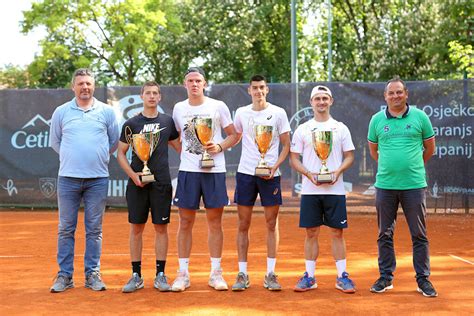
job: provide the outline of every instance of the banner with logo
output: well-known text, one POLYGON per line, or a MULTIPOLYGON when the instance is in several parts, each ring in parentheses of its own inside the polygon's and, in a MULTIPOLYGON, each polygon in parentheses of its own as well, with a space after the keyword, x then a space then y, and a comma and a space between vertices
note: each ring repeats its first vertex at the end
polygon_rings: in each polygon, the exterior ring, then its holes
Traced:
MULTIPOLYGON (((0 146, 0 204, 4 206, 24 206, 31 207, 56 206, 57 177, 59 158, 49 145, 49 125, 52 114, 56 107, 74 98, 70 89, 44 90, 0 90, 0 146)), ((446 211, 459 209, 468 210, 473 204, 473 131, 472 80, 458 81, 434 81, 408 82, 409 103, 425 111, 430 118, 436 133, 436 152, 427 165, 428 189, 428 207, 446 211)), ((367 132, 369 120, 373 114, 385 108, 385 102, 383 97, 384 83, 325 83, 332 90, 334 101, 330 115, 346 124, 350 130, 356 148, 354 165, 343 175, 350 205, 373 205, 376 164, 370 157, 367 145, 367 132)), ((318 83, 304 83, 297 86, 289 84, 269 84, 271 90, 266 100, 284 108, 288 115, 292 131, 300 124, 312 118, 313 114, 309 101, 311 89, 318 83), (293 100, 297 93, 298 107, 293 100)), ((129 118, 141 111, 140 87, 108 87, 95 89, 95 97, 113 106, 120 126, 129 118)), ((206 95, 226 102, 233 116, 238 107, 249 104, 251 99, 247 92, 247 84, 212 85, 206 89, 206 95)), ((124 198, 128 179, 113 156, 109 166, 110 172, 108 204, 112 206, 127 206, 124 198)), ((285 205, 298 207, 301 178, 291 170, 287 160, 281 169, 285 205)), ((186 90, 181 86, 163 86, 159 111, 171 115, 174 104, 186 98, 186 90)), ((235 183, 234 177, 240 157, 241 144, 226 152, 228 192, 232 200, 235 183)), ((170 149, 170 168, 174 186, 179 165, 179 155, 170 149)))

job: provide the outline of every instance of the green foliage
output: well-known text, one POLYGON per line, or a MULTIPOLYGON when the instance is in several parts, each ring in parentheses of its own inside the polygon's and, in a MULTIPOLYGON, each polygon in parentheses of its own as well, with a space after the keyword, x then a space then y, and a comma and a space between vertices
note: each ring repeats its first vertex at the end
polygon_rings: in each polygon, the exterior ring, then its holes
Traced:
MULTIPOLYGON (((217 83, 236 82, 247 82, 251 74, 262 73, 272 82, 289 82, 291 77, 291 64, 290 2, 286 0, 247 1, 189 0, 45 0, 32 3, 31 9, 24 12, 23 32, 27 33, 37 27, 45 27, 47 36, 41 43, 42 51, 28 67, 29 84, 38 87, 67 87, 73 71, 78 67, 89 67, 98 72, 98 84, 136 85, 152 79, 164 84, 182 84, 184 70, 191 65, 203 66, 210 80, 217 83)), ((472 47, 474 27, 474 2, 467 0, 332 0, 332 79, 338 81, 384 81, 396 74, 407 80, 456 79, 462 78, 465 69, 472 78, 472 47)), ((300 81, 327 81, 328 25, 327 0, 301 0, 297 2, 298 64, 300 81)))
MULTIPOLYGON (((396 75, 409 80, 419 80, 451 78, 460 78, 459 71, 449 58, 449 42, 455 40, 465 44, 472 40, 466 36, 473 22, 468 22, 473 12, 474 5, 472 1, 466 0, 451 1, 439 0, 332 0, 333 21, 332 25, 333 59, 333 79, 337 81, 384 81, 396 75)), ((321 44, 324 55, 327 56, 327 25, 322 25, 313 40, 314 45, 321 44)), ((311 6, 316 15, 325 15, 327 10, 322 1, 314 1, 311 6)), ((323 57, 325 67, 327 64, 327 57, 323 57)))
POLYGON ((181 84, 183 71, 191 64, 201 64, 214 82, 247 81, 252 74, 260 72, 268 76, 272 82, 290 81, 290 8, 286 0, 252 1, 219 1, 117 0, 67 1, 45 0, 32 5, 32 9, 24 13, 23 32, 27 33, 35 27, 44 26, 49 36, 42 43, 42 52, 35 60, 30 69, 43 85, 60 86, 66 84, 59 72, 67 72, 63 77, 69 77, 77 63, 92 67, 95 71, 108 73, 113 79, 104 77, 104 82, 111 81, 116 84, 134 85, 145 80, 153 79, 164 84, 181 84))
POLYGON ((68 47, 66 43, 62 43, 63 39, 59 39, 57 40, 44 40, 40 43, 43 49, 41 55, 35 57, 33 61, 27 68, 33 80, 38 88, 48 88, 69 87, 72 74, 75 69, 90 66, 93 59, 92 55, 85 53, 73 47, 68 47))
MULTIPOLYGON (((162 4, 169 4, 167 0, 160 1, 144 0, 127 0, 121 1, 89 0, 69 1, 46 0, 32 5, 32 9, 24 13, 23 29, 25 33, 38 26, 44 26, 49 37, 42 42, 42 55, 38 56, 35 70, 39 72, 44 71, 51 65, 87 65, 98 71, 107 71, 112 73, 117 83, 122 84, 135 85, 137 79, 146 73, 146 54, 149 47, 153 45, 160 26, 166 26, 165 13, 159 9, 162 4), (53 53, 49 52, 49 42, 53 42, 53 53)), ((67 73, 68 79, 72 73, 67 73)), ((67 66, 66 71, 72 70, 67 66)))
POLYGON ((15 66, 10 64, 0 68, 0 89, 17 88, 27 88, 31 87, 33 83, 29 72, 25 69, 19 66, 15 66))
POLYGON ((205 68, 215 82, 247 82, 254 73, 261 73, 267 76, 272 82, 289 82, 291 77, 290 68, 290 9, 289 2, 285 0, 247 1, 215 1, 191 1, 192 11, 182 17, 189 38, 194 44, 197 54, 193 57, 199 57, 203 60, 205 68))
POLYGON ((474 50, 472 45, 468 44, 464 46, 457 41, 450 41, 449 44, 450 57, 454 64, 457 65, 458 71, 463 72, 465 71, 467 76, 474 79, 474 50))

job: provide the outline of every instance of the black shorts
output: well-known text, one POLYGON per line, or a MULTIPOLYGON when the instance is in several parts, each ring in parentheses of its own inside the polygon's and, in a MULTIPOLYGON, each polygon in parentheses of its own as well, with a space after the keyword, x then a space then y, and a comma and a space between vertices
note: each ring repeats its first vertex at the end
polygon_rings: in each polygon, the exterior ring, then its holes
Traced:
POLYGON ((143 188, 135 186, 132 182, 127 185, 126 197, 128 208, 129 222, 133 224, 143 224, 147 222, 149 212, 151 209, 152 221, 153 224, 168 224, 170 221, 170 216, 172 196, 172 188, 171 184, 158 184, 156 181, 148 184, 143 188))
POLYGON ((299 226, 304 228, 317 227, 323 225, 334 228, 348 228, 347 220, 346 199, 346 195, 301 195, 300 214, 300 221, 299 226))

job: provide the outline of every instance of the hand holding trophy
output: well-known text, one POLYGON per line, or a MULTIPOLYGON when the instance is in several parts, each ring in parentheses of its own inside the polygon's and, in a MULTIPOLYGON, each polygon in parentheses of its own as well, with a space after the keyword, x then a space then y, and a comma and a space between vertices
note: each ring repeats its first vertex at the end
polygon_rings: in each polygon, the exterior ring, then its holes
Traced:
POLYGON ((154 150, 157 146, 159 141, 160 135, 160 131, 156 132, 158 133, 149 132, 137 134, 133 134, 132 130, 127 126, 125 131, 125 135, 127 142, 140 160, 143 162, 144 166, 141 172, 137 172, 139 173, 141 182, 145 184, 156 181, 154 177, 147 165, 147 161, 148 162, 154 150))
POLYGON ((252 135, 256 144, 261 157, 257 166, 255 169, 255 176, 267 177, 271 175, 271 168, 264 159, 265 155, 271 147, 273 138, 273 126, 263 125, 255 125, 252 131, 252 135))
POLYGON ((331 131, 312 131, 312 141, 313 147, 318 157, 322 162, 322 166, 319 173, 316 177, 316 181, 319 183, 333 183, 333 176, 327 167, 327 160, 331 152, 332 148, 332 140, 333 136, 331 131))
MULTIPOLYGON (((208 145, 212 140, 214 136, 214 123, 212 118, 200 118, 196 117, 192 119, 193 125, 193 131, 198 141, 204 146, 208 145)), ((214 161, 211 157, 207 151, 203 146, 203 151, 201 159, 199 163, 200 168, 211 168, 215 166, 214 161)))

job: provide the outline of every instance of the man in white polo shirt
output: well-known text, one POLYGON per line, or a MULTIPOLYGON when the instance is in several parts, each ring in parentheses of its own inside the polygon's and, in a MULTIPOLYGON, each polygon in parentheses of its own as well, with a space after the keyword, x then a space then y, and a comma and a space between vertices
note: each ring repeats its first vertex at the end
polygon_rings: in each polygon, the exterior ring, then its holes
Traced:
POLYGON ((58 191, 58 202, 59 216, 57 262, 59 266, 59 271, 50 292, 54 293, 61 292, 73 287, 75 233, 77 225, 78 214, 81 201, 84 205, 84 220, 86 236, 84 260, 85 278, 85 287, 98 292, 107 289, 100 275, 100 259, 102 248, 102 224, 107 198, 110 154, 116 150, 119 137, 119 131, 114 112, 110 106, 101 102, 94 98, 95 84, 94 74, 88 69, 77 69, 74 74, 72 80, 72 86, 75 96, 72 100, 56 108, 51 119, 50 134, 51 147, 59 154, 58 191))
POLYGON ((317 284, 315 276, 316 262, 319 252, 318 239, 321 225, 325 225, 330 228, 332 243, 332 251, 336 264, 337 271, 336 288, 345 293, 355 293, 355 287, 346 270, 346 250, 343 229, 347 227, 346 197, 343 181, 343 172, 351 166, 354 160, 354 147, 349 130, 344 124, 333 119, 330 114, 330 108, 333 103, 332 91, 324 86, 317 86, 312 89, 310 101, 315 117, 297 128, 293 136, 290 152, 290 161, 293 168, 304 176, 302 182, 300 217, 300 227, 306 228, 305 251, 305 259, 306 271, 297 284, 294 290, 298 292, 306 291, 317 288, 317 284), (321 161, 317 156, 313 146, 313 138, 311 134, 315 131, 332 131, 332 149, 327 159, 327 166, 331 174, 331 181, 322 183, 318 181, 318 175, 322 165, 321 161))

